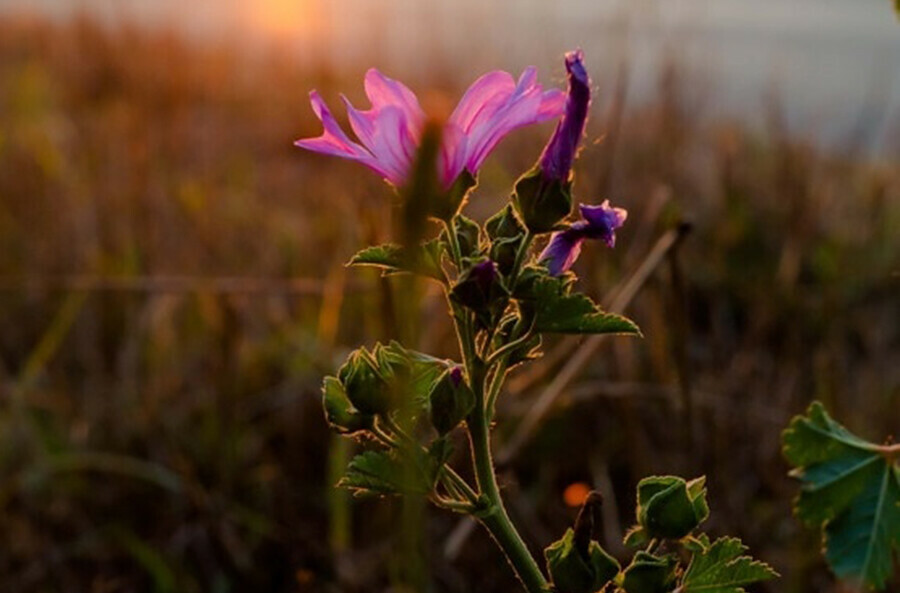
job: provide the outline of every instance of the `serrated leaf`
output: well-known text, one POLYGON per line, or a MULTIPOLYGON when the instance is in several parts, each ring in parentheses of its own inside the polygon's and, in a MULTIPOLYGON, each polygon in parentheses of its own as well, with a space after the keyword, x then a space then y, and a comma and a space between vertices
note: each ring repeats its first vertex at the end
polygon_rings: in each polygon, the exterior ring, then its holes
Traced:
POLYGON ((441 265, 443 247, 440 241, 432 240, 416 248, 406 248, 396 244, 386 244, 368 247, 360 251, 351 258, 347 265, 373 266, 383 269, 385 275, 400 273, 411 273, 428 277, 443 281, 444 275, 441 265))
POLYGON ((611 333, 640 335, 640 330, 634 322, 622 316, 604 311, 586 295, 571 291, 571 277, 552 277, 546 274, 538 273, 529 278, 525 289, 516 295, 535 316, 534 331, 546 333, 601 334, 611 333))
POLYGON ((801 491, 794 504, 795 515, 806 524, 822 528, 825 556, 837 576, 861 581, 874 588, 882 588, 892 573, 892 549, 900 549, 900 482, 894 458, 887 454, 887 449, 859 438, 831 418, 820 403, 815 402, 809 408, 806 416, 795 417, 783 434, 784 456, 797 468, 790 473, 802 481, 801 491))
POLYGON ((433 483, 416 463, 400 461, 393 453, 384 451, 367 451, 352 458, 344 477, 336 485, 352 490, 356 496, 371 495, 425 494, 431 491, 433 483))
POLYGON ((686 593, 745 593, 744 586, 776 577, 777 573, 768 565, 743 554, 747 549, 738 538, 724 537, 713 542, 704 552, 695 553, 683 578, 680 590, 686 593))

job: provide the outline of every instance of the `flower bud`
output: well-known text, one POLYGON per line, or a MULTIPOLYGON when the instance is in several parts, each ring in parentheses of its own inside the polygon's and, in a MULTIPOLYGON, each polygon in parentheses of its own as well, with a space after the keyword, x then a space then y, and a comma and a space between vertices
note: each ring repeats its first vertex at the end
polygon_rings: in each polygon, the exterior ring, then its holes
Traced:
POLYGON ((650 537, 679 539, 687 535, 708 517, 709 511, 706 501, 705 478, 700 478, 687 482, 682 478, 674 476, 656 476, 642 479, 638 485, 638 504, 637 511, 638 521, 650 537))
POLYGON ((572 164, 574 160, 583 134, 591 99, 590 80, 583 64, 583 51, 577 50, 566 54, 565 59, 568 81, 568 89, 564 114, 558 124, 539 161, 541 173, 546 180, 556 180, 564 183, 570 180, 572 164))
POLYGON ((481 258, 465 269, 452 289, 451 296, 455 301, 477 312, 484 312, 494 303, 507 296, 507 292, 502 283, 496 264, 488 258, 481 258))
POLYGON ((461 367, 454 366, 442 374, 439 379, 435 382, 429 395, 431 420, 432 424, 441 436, 450 432, 466 417, 476 404, 476 399, 474 394, 463 376, 461 367))
POLYGON ((548 546, 544 552, 549 573, 552 579, 555 591, 559 593, 593 593, 599 590, 619 572, 620 566, 616 560, 603 550, 597 541, 591 540, 586 550, 580 550, 575 541, 575 532, 570 527, 561 539, 548 546))
POLYGON ((570 213, 572 205, 571 188, 571 170, 584 130, 591 98, 589 78, 583 64, 583 53, 579 50, 566 53, 566 66, 568 74, 568 89, 564 114, 558 123, 553 135, 546 146, 537 165, 516 182, 513 198, 515 206, 527 228, 535 234, 549 232, 570 213))
POLYGON ((356 409, 365 414, 371 415, 387 413, 393 406, 391 391, 378 370, 378 366, 371 354, 367 352, 363 347, 352 353, 338 372, 338 377, 343 386, 348 399, 356 409))
POLYGON ((373 420, 372 416, 361 413, 353 407, 345 392, 342 384, 337 378, 330 376, 324 378, 322 390, 323 396, 323 404, 326 420, 332 428, 343 434, 350 434, 370 428, 373 420))

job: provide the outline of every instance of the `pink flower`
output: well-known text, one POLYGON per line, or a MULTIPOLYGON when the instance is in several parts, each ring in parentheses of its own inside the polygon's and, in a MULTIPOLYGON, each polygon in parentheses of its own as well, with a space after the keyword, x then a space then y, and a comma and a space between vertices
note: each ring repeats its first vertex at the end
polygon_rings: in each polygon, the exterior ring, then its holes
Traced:
MULTIPOLYGON (((509 73, 496 71, 485 74, 470 86, 444 126, 438 169, 439 178, 445 188, 449 188, 465 169, 474 176, 486 158, 504 136, 514 129, 560 116, 564 111, 565 94, 559 89, 544 90, 536 81, 536 68, 527 67, 516 83, 509 73)), ((416 153, 426 117, 414 93, 404 85, 383 75, 373 67, 365 75, 365 90, 372 107, 364 111, 358 110, 342 95, 351 127, 359 142, 350 139, 341 128, 315 89, 309 94, 313 110, 323 123, 324 131, 320 137, 297 140, 295 145, 312 151, 356 160, 373 170, 395 185, 403 185, 416 153)))

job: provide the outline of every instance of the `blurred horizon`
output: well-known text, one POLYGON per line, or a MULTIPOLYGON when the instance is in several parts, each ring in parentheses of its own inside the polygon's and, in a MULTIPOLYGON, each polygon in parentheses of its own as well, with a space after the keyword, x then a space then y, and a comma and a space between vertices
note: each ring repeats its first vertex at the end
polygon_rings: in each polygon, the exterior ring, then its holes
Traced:
POLYGON ((832 150, 849 145, 873 158, 890 158, 900 153, 900 77, 894 64, 900 52, 900 28, 887 0, 764 0, 748 4, 739 0, 599 1, 563 0, 552 5, 531 0, 505 0, 489 3, 461 0, 450 5, 403 0, 388 3, 363 0, 196 0, 188 7, 174 0, 0 0, 0 14, 30 14, 65 21, 83 13, 115 28, 124 24, 178 30, 201 42, 228 43, 247 54, 276 47, 286 50, 299 66, 331 72, 339 79, 351 80, 371 65, 405 81, 417 92, 446 79, 463 86, 489 68, 519 71, 527 64, 537 65, 546 84, 562 82, 558 58, 568 49, 582 46, 601 94, 609 92, 621 73, 627 76, 629 98, 642 103, 653 99, 660 69, 674 62, 697 88, 699 108, 709 117, 736 117, 759 128, 775 101, 791 132, 832 150))

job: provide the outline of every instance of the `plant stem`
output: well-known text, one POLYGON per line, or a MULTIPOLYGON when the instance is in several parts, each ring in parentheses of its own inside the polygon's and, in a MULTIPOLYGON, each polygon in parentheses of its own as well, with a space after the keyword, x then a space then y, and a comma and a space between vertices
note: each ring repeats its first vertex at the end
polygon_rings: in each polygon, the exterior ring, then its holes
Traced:
POLYGON ((546 593, 550 589, 539 567, 512 523, 504 507, 497 484, 491 457, 488 424, 484 406, 484 397, 480 376, 478 381, 474 383, 478 402, 469 417, 468 425, 477 481, 482 495, 488 503, 487 508, 478 515, 479 520, 490 533, 507 558, 514 571, 529 593, 546 593))
POLYGON ((513 267, 508 287, 511 293, 513 292, 523 265, 525 261, 525 257, 534 239, 534 234, 528 229, 516 253, 513 267))
MULTIPOLYGON (((490 451, 489 420, 486 414, 484 386, 486 369, 483 362, 477 358, 474 334, 472 330, 472 318, 468 311, 451 301, 448 297, 461 348, 463 361, 470 384, 476 396, 476 405, 467 418, 467 423, 476 478, 480 493, 478 508, 476 516, 493 537, 528 593, 548 593, 550 588, 537 563, 511 521, 504 507, 496 480, 490 451)), ((452 255, 458 271, 463 267, 459 244, 451 221, 446 226, 452 255)), ((528 233, 518 251, 512 277, 517 278, 526 252, 533 237, 528 233)))

